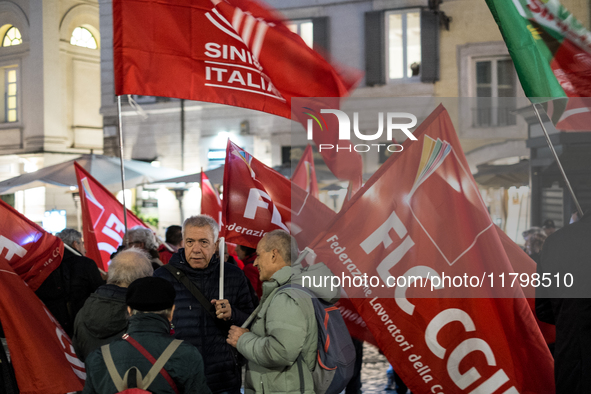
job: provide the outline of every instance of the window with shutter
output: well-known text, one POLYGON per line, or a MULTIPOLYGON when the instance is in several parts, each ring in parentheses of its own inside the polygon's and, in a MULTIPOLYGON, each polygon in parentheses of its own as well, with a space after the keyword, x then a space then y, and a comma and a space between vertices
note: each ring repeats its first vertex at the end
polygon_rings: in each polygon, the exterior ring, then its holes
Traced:
POLYGON ((439 79, 439 15, 429 10, 413 9, 402 9, 404 10, 374 11, 365 14, 366 85, 371 86, 394 82, 420 82, 433 83, 439 79))
POLYGON ((329 53, 328 17, 319 17, 315 18, 298 20, 293 20, 286 22, 286 26, 293 32, 299 35, 310 48, 312 48, 319 53, 323 55, 329 53))

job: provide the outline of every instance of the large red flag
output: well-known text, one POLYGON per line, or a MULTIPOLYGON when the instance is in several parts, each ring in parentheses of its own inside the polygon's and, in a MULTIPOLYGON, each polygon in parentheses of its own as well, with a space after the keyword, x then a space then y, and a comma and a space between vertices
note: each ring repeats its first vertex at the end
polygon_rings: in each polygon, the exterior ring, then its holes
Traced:
POLYGON ((48 233, 38 225, 32 222, 9 205, 0 200, 0 255, 4 255, 14 271, 24 280, 34 292, 39 287, 52 271, 58 267, 62 259, 64 247, 60 239, 48 233))
POLYGON ((222 226, 222 204, 219 196, 217 190, 213 186, 208 178, 202 170, 201 175, 201 190, 202 194, 201 205, 201 213, 206 214, 210 216, 216 220, 221 228, 222 226))
POLYGON ((46 233, 15 212, 8 211, 3 202, 0 206, 4 219, 0 224, 0 228, 3 234, 0 238, 0 319, 6 338, 20 392, 24 394, 60 394, 82 390, 86 377, 84 365, 76 356, 69 338, 32 290, 15 271, 13 267, 24 268, 27 262, 31 268, 24 276, 32 272, 37 273, 30 281, 35 282, 46 273, 39 267, 59 265, 63 251, 63 245, 60 240, 46 233), (9 224, 13 227, 7 232, 9 224))
POLYGON ((553 392, 553 361, 518 282, 511 282, 513 270, 502 243, 482 201, 447 112, 441 105, 423 123, 414 134, 419 141, 406 141, 403 155, 392 156, 371 179, 360 194, 353 197, 347 209, 338 214, 325 233, 319 236, 311 246, 317 255, 316 260, 325 262, 345 283, 345 289, 385 355, 413 392, 452 393, 518 393, 553 392))
MULTIPOLYGON (((83 226, 83 232, 88 257, 94 260, 101 269, 107 271, 111 256, 122 243, 125 233, 125 229, 122 204, 101 184, 95 179, 80 165, 74 163, 75 167, 82 210, 83 226)), ((144 223, 127 209, 127 215, 128 229, 136 226, 147 227, 144 223)))
POLYGON ((277 229, 289 230, 296 239, 301 249, 308 245, 323 229, 335 214, 330 209, 279 173, 268 167, 228 140, 224 173, 223 230, 227 241, 255 248, 262 236, 267 232, 277 229))
MULTIPOLYGON (((262 111, 288 118, 292 117, 291 105, 293 97, 337 98, 321 104, 315 99, 306 103, 306 113, 324 108, 339 108, 339 98, 348 94, 360 79, 362 73, 350 70, 339 72, 317 53, 307 46, 301 38, 286 27, 283 16, 254 0, 198 0, 190 2, 179 0, 113 0, 115 90, 117 95, 130 94, 171 97, 219 103, 262 111)), ((332 151, 321 152, 329 168, 338 178, 352 181, 356 190, 361 184, 362 166, 360 155, 354 151, 335 156, 332 151)), ((313 133, 316 144, 324 143, 336 145, 339 141, 336 119, 327 118, 331 126, 313 133)), ((309 117, 297 108, 294 116, 306 127, 309 117)), ((339 145, 350 148, 350 141, 341 141, 339 145)))
POLYGON ((113 5, 115 86, 117 95, 134 94, 171 97, 213 102, 253 109, 291 118, 291 97, 341 97, 347 94, 362 76, 357 72, 346 76, 337 72, 327 61, 306 45, 300 37, 287 28, 281 15, 254 0, 198 0, 190 2, 179 0, 114 0, 113 5))
POLYGON ((292 182, 297 185, 316 198, 318 199, 319 193, 315 170, 313 154, 311 145, 308 144, 291 178, 292 182))

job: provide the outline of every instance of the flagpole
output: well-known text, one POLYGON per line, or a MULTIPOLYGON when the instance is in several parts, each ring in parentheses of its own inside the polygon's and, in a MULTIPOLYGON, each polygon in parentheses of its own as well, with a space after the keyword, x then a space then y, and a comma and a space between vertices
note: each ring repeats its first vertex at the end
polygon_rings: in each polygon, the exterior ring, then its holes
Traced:
POLYGON ((539 112, 537 108, 535 103, 531 103, 536 114, 545 136, 548 145, 556 161, 570 194, 574 202, 580 217, 584 215, 581 207, 576 197, 569 181, 553 145, 551 141, 548 133, 544 125, 539 112))
MULTIPOLYGON (((121 100, 121 96, 117 96, 118 102, 118 123, 119 137, 120 159, 121 180, 122 188, 122 193, 123 211, 125 231, 125 234, 127 234, 128 228, 127 213, 125 195, 125 183, 123 155, 123 142, 122 121, 121 100)), ((128 241, 127 237, 124 237, 126 246, 128 245, 128 241)))
POLYGON ((225 239, 226 238, 222 237, 218 240, 220 240, 219 248, 220 262, 220 269, 219 290, 219 299, 224 299, 224 263, 225 257, 224 259, 225 251, 225 239))

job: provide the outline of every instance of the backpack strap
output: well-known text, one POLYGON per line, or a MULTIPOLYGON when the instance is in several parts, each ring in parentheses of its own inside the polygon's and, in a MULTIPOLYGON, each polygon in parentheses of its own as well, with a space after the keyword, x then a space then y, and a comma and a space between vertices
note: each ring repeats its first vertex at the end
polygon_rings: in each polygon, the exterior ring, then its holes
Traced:
POLYGON ((203 307, 210 316, 216 321, 218 320, 214 310, 215 310, 214 306, 211 304, 203 294, 189 279, 181 270, 167 264, 162 266, 164 268, 168 270, 180 283, 184 285, 195 298, 203 307))
POLYGON ((153 365, 146 376, 142 382, 145 389, 147 389, 159 373, 163 374, 163 375, 171 386, 175 393, 179 394, 178 388, 170 376, 163 367, 183 341, 176 339, 170 343, 153 365), (166 376, 162 373, 166 373, 166 376))
POLYGON ((106 365, 107 369, 112 380, 118 392, 125 390, 125 385, 123 380, 119 374, 115 366, 110 350, 109 344, 101 346, 102 355, 106 365))
MULTIPOLYGON (((177 386, 166 370, 163 368, 165 364, 182 342, 181 340, 176 339, 171 342, 157 360, 140 344, 137 341, 127 334, 122 337, 125 340, 138 350, 145 358, 154 365, 152 367, 142 382, 144 387, 147 388, 153 381, 158 374, 159 373, 165 378, 175 393, 179 394, 177 386)), ((142 379, 138 378, 138 382, 142 379)))

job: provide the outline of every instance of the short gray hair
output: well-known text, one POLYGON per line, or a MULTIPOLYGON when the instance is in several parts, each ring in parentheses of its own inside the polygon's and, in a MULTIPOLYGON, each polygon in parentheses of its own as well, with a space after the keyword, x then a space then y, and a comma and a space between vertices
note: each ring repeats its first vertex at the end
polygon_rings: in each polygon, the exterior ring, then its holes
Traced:
POLYGON ((265 234, 263 238, 264 242, 262 247, 267 252, 268 252, 276 248, 285 262, 289 265, 293 262, 291 261, 296 259, 298 255, 298 247, 297 242, 290 234, 283 230, 277 229, 265 234))
POLYGON ((110 264, 108 272, 107 284, 113 284, 122 287, 127 287, 134 281, 140 278, 152 276, 154 271, 148 255, 145 251, 137 248, 131 248, 117 253, 113 258, 110 264))
POLYGON ((165 318, 165 319, 169 319, 168 318, 172 312, 172 307, 167 309, 159 311, 141 311, 131 308, 131 311, 130 316, 151 313, 159 315, 165 318))
POLYGON ((75 242, 79 242, 79 244, 82 240, 82 234, 76 230, 71 228, 67 228, 56 234, 56 236, 60 238, 64 243, 71 247, 73 247, 73 243, 75 242))
POLYGON ((214 239, 213 240, 214 244, 218 240, 219 230, 217 222, 210 216, 202 214, 203 215, 198 215, 187 218, 184 222, 182 228, 183 237, 184 239, 185 232, 187 227, 209 227, 212 231, 214 239))
POLYGON ((149 229, 137 226, 127 231, 126 238, 128 243, 140 242, 144 243, 145 250, 153 250, 157 249, 157 244, 153 232, 149 229))

